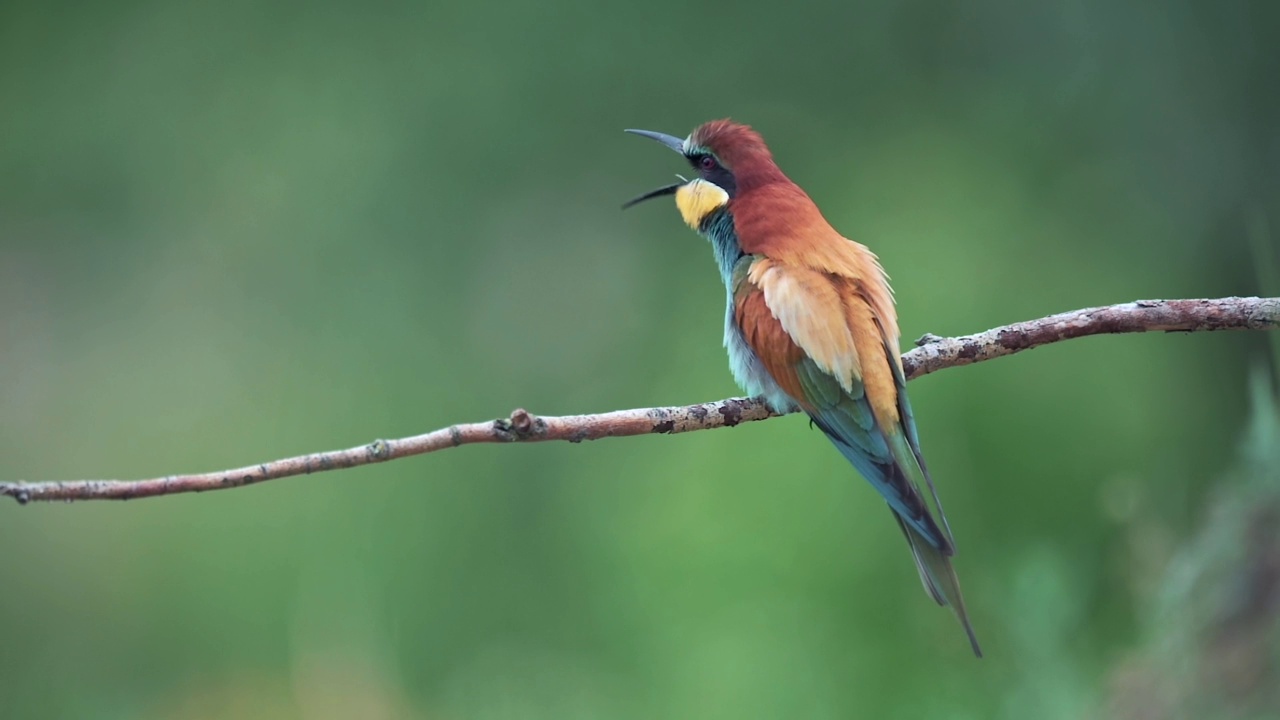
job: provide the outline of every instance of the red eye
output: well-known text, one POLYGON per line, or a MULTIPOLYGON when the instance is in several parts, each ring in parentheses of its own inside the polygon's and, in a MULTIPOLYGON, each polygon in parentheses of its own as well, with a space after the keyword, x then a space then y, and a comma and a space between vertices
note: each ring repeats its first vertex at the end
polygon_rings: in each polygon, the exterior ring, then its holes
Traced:
POLYGON ((716 167, 716 160, 710 155, 703 155, 699 161, 700 168, 705 171, 710 171, 716 167))

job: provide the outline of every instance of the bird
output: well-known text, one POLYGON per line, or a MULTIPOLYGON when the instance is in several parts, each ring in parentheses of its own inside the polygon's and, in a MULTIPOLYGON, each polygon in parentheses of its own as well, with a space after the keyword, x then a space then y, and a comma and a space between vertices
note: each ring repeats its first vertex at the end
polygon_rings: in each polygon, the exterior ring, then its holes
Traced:
POLYGON ((761 135, 749 126, 724 119, 703 123, 684 139, 654 131, 631 129, 624 131, 651 139, 682 155, 691 167, 693 177, 644 193, 623 205, 624 209, 651 199, 672 195, 684 222, 709 241, 727 294, 724 341, 733 378, 750 395, 762 398, 776 413, 803 411, 887 503, 907 541, 924 589, 937 604, 951 607, 963 627, 975 656, 982 657, 952 562, 956 546, 921 449, 900 355, 899 331, 893 292, 877 256, 866 246, 843 236, 833 228, 807 193, 781 171, 761 135), (933 511, 921 489, 927 487, 933 511))

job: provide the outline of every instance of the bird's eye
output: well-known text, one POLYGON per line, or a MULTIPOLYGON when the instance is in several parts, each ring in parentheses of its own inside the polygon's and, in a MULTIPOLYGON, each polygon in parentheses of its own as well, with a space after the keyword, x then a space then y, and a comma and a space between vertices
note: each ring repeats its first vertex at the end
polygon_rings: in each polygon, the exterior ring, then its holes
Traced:
POLYGON ((716 161, 714 157, 710 155, 702 155, 699 160, 699 166, 701 170, 708 171, 713 170, 716 166, 716 161))

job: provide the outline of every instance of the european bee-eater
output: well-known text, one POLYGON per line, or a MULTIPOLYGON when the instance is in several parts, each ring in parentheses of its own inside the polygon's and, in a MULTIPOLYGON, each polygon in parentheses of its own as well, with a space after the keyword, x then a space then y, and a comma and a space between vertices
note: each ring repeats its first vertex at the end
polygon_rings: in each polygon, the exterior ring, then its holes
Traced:
POLYGON ((886 500, 908 542, 925 590, 939 605, 950 605, 963 625, 976 655, 982 654, 966 612, 952 560, 954 541, 921 452, 900 358, 899 333, 893 294, 877 257, 866 246, 847 239, 831 227, 809 196, 779 169, 761 136, 749 127, 725 119, 705 123, 684 139, 652 131, 627 130, 661 143, 686 158, 697 177, 651 191, 627 203, 624 208, 660 196, 672 195, 685 222, 710 241, 728 295, 724 341, 734 379, 749 394, 761 397, 780 413, 800 408, 886 500), (927 485, 938 520, 920 490, 927 485))

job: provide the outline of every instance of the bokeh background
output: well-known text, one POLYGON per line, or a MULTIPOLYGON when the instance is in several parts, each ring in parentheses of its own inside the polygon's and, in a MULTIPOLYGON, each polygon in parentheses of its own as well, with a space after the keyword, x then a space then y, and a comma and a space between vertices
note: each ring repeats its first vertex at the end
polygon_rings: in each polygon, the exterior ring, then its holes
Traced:
MULTIPOLYGON (((761 129, 787 172, 809 190, 836 227, 876 249, 895 281, 905 338, 970 332, 1068 309, 1140 298, 1279 294, 1276 231, 1280 224, 1280 12, 1273 3, 971 0, 843 3, 356 2, 8 2, 0 6, 0 479, 134 478, 229 467, 529 410, 564 414, 709 400, 736 394, 721 347, 723 293, 707 248, 663 202, 620 213, 619 203, 683 170, 677 157, 620 129, 635 126, 683 135, 702 121, 728 115, 761 129)), ((958 567, 987 659, 975 661, 954 618, 924 597, 902 539, 880 500, 800 417, 726 430, 570 445, 484 446, 231 491, 118 504, 0 506, 0 710, 4 718, 1023 718, 1275 716, 1275 553, 1241 557, 1275 539, 1243 521, 1278 485, 1271 337, 1246 333, 1091 338, 928 377, 910 385, 926 450, 959 541, 958 567), (1224 612, 1254 607, 1251 650, 1209 653, 1224 612)))

